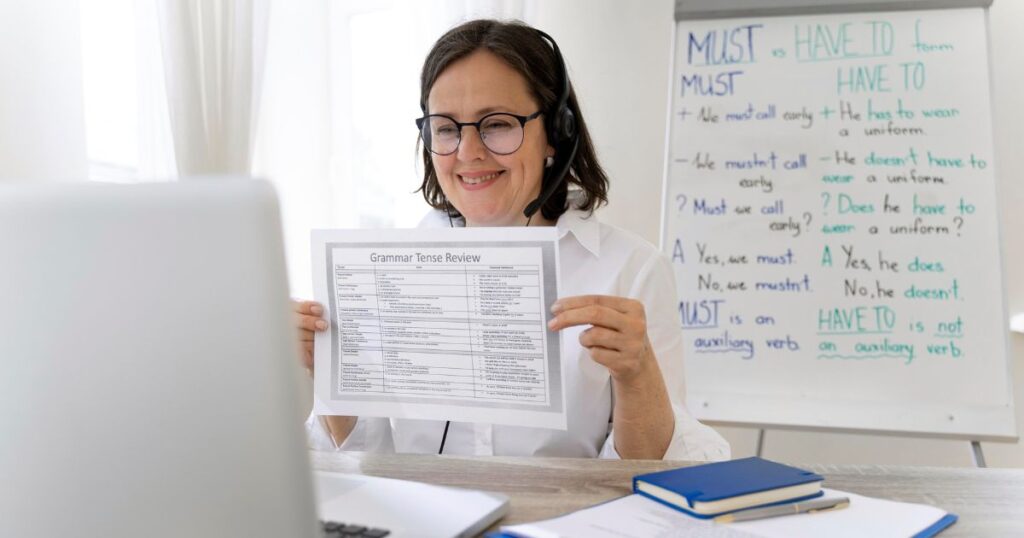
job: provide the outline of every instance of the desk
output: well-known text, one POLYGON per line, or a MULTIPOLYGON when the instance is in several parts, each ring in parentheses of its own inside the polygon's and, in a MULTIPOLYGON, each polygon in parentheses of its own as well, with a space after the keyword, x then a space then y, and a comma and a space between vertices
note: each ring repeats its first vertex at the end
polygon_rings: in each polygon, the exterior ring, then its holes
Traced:
MULTIPOLYGON (((477 457, 311 452, 313 467, 318 470, 364 474, 506 493, 511 499, 509 514, 499 523, 512 524, 549 518, 630 493, 633 475, 686 465, 685 463, 643 460, 623 461, 565 458, 477 457)), ((939 536, 943 538, 991 536, 1024 536, 1024 470, 860 465, 800 465, 826 477, 826 486, 869 496, 935 505, 960 516, 959 522, 939 536)))

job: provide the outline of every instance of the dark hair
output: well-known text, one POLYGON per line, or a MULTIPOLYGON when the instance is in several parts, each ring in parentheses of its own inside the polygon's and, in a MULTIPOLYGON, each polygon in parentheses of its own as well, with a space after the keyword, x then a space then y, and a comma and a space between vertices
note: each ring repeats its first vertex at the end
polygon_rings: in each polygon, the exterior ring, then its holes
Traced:
MULTIPOLYGON (((429 93, 437 78, 450 65, 478 50, 483 49, 495 54, 523 76, 545 115, 541 119, 546 122, 557 106, 562 91, 561 70, 551 45, 533 28, 519 21, 501 21, 484 19, 466 22, 448 31, 435 44, 425 59, 421 74, 420 108, 426 113, 429 93)), ((568 105, 575 116, 579 135, 579 147, 567 175, 555 192, 540 209, 544 219, 555 220, 566 211, 567 197, 570 185, 577 185, 582 191, 582 199, 577 202, 576 208, 592 213, 597 207, 607 203, 608 179, 598 160, 574 91, 570 86, 568 105)), ((428 150, 424 147, 422 151, 424 166, 423 182, 418 190, 429 205, 436 209, 447 211, 453 217, 461 216, 456 209, 448 204, 440 185, 428 150)))

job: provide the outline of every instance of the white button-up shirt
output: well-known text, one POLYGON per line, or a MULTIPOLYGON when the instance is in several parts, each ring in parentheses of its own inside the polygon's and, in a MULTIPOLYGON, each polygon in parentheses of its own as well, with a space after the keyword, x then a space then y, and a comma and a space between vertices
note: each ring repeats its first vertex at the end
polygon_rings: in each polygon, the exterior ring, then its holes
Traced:
MULTIPOLYGON (((570 209, 558 219, 560 270, 560 292, 563 297, 592 294, 623 296, 641 301, 645 307, 649 336, 670 396, 675 420, 674 434, 663 459, 697 461, 729 459, 729 445, 717 432, 696 420, 686 408, 682 332, 678 315, 676 286, 669 262, 654 246, 635 235, 602 222, 580 210, 570 209)), ((611 379, 608 370, 592 360, 577 338, 585 327, 572 327, 562 330, 562 360, 568 362, 565 384, 568 429, 564 431, 548 429, 475 423, 451 422, 443 453, 465 455, 543 456, 618 458, 611 421, 613 408, 611 379)), ((354 450, 409 453, 438 453, 446 421, 362 417, 344 442, 336 446, 319 418, 311 415, 306 424, 311 448, 325 450, 354 450)), ((419 227, 449 227, 449 221, 442 211, 427 214, 419 227)))

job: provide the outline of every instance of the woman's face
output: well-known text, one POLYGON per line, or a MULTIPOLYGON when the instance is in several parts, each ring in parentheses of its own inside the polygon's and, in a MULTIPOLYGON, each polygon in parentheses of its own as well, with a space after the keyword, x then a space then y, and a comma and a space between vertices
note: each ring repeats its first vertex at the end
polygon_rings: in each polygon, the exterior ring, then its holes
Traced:
MULTIPOLYGON (((430 154, 442 189, 451 204, 465 217, 467 226, 519 226, 526 222, 523 212, 526 205, 539 196, 545 159, 555 153, 547 143, 542 117, 525 123, 523 143, 519 149, 508 155, 494 154, 484 146, 476 129, 470 126, 463 128, 461 142, 455 152, 449 155, 430 154)), ((428 97, 429 113, 449 116, 460 122, 475 122, 488 113, 503 112, 527 116, 540 110, 524 77, 497 56, 487 50, 479 50, 445 68, 437 78, 428 97)), ((543 217, 538 213, 534 218, 535 223, 543 217)))

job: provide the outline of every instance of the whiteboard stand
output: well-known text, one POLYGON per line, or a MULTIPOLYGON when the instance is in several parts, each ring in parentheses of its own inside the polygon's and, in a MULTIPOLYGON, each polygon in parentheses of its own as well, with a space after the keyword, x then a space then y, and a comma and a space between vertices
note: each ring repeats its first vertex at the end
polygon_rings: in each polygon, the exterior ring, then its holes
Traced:
POLYGON ((974 463, 977 468, 983 468, 987 467, 984 457, 980 441, 971 441, 972 456, 974 463))
MULTIPOLYGON (((980 441, 972 440, 970 442, 972 460, 976 468, 987 468, 987 466, 980 441)), ((763 457, 764 442, 766 433, 766 428, 758 428, 758 431, 756 447, 756 457, 763 457)))

